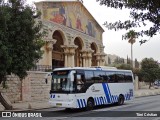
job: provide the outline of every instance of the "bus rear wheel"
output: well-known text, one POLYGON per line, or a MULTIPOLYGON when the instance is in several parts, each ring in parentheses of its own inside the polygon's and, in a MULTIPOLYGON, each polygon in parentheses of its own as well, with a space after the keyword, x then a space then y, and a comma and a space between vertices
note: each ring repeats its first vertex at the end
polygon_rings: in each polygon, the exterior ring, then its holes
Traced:
POLYGON ((90 98, 89 100, 88 98, 87 104, 87 108, 85 109, 89 110, 93 110, 94 106, 94 100, 90 98))
POLYGON ((120 105, 123 105, 124 103, 124 99, 123 95, 120 95, 118 99, 118 103, 116 104, 120 105))

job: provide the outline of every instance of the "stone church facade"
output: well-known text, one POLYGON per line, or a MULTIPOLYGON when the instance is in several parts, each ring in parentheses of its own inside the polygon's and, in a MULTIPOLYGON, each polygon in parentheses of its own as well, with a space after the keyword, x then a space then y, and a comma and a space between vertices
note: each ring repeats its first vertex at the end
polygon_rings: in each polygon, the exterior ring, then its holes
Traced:
POLYGON ((102 41, 102 35, 104 31, 102 28, 88 11, 80 0, 66 0, 68 1, 60 0, 54 0, 52 1, 44 1, 38 2, 37 1, 36 6, 41 13, 42 13, 41 18, 40 18, 43 24, 45 29, 48 31, 48 35, 44 38, 45 44, 42 49, 44 53, 41 60, 36 64, 38 65, 45 66, 49 66, 50 68, 63 67, 82 67, 99 66, 103 66, 105 61, 105 57, 104 48, 102 41))

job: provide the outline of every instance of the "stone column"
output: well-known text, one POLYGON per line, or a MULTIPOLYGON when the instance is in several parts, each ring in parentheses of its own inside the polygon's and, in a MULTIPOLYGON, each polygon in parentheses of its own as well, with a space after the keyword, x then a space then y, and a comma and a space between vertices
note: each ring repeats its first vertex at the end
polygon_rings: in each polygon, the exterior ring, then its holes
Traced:
POLYGON ((83 56, 82 60, 83 58, 83 66, 81 67, 83 67, 87 66, 85 64, 85 58, 83 56))
POLYGON ((68 67, 68 57, 66 53, 65 54, 65 67, 68 67))
POLYGON ((100 66, 100 55, 98 54, 94 54, 96 55, 97 65, 98 66, 100 66))
POLYGON ((89 67, 91 67, 91 63, 92 65, 91 60, 93 58, 89 57, 89 67))
POLYGON ((97 65, 98 66, 104 66, 104 65, 105 61, 104 63, 106 54, 104 53, 96 53, 98 54, 94 54, 96 55, 97 65))
POLYGON ((75 53, 75 49, 78 47, 74 45, 63 45, 61 46, 64 50, 65 58, 65 67, 74 67, 75 65, 74 57, 75 53))
POLYGON ((71 57, 69 53, 67 56, 67 67, 71 67, 70 60, 71 62, 71 57))
POLYGON ((52 66, 52 54, 53 48, 53 44, 55 44, 57 40, 53 39, 54 40, 46 40, 46 45, 47 55, 48 53, 47 57, 46 62, 47 60, 47 65, 52 66))
POLYGON ((75 67, 74 54, 76 53, 72 53, 71 56, 71 63, 72 63, 71 67, 75 67))
POLYGON ((68 62, 69 60, 69 56, 68 55, 69 51, 67 46, 65 45, 60 46, 64 49, 65 62, 65 65, 63 66, 68 67, 69 66, 68 62))
POLYGON ((85 50, 83 50, 81 51, 82 55, 83 63, 83 67, 91 67, 92 54, 93 50, 89 49, 85 50))
POLYGON ((88 67, 88 57, 86 57, 85 62, 86 67, 88 67))
POLYGON ((105 64, 105 58, 106 54, 104 53, 103 53, 99 56, 101 56, 101 66, 104 66, 105 64))
POLYGON ((92 54, 94 51, 90 49, 86 52, 88 52, 88 56, 87 54, 88 60, 88 67, 91 67, 92 55, 92 54))
POLYGON ((87 66, 86 61, 86 51, 82 50, 81 53, 82 53, 83 65, 82 67, 86 67, 87 66))

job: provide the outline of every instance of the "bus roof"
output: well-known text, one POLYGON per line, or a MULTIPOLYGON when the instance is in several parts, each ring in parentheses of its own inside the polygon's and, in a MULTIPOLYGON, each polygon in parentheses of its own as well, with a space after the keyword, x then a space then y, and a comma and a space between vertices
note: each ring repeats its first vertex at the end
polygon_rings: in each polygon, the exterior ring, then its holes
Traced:
POLYGON ((117 69, 108 68, 94 67, 96 68, 92 67, 66 67, 62 68, 56 68, 52 71, 65 70, 81 70, 79 69, 84 70, 92 70, 101 71, 103 70, 106 71, 104 70, 109 71, 123 71, 128 72, 126 71, 131 72, 133 71, 129 70, 117 69))

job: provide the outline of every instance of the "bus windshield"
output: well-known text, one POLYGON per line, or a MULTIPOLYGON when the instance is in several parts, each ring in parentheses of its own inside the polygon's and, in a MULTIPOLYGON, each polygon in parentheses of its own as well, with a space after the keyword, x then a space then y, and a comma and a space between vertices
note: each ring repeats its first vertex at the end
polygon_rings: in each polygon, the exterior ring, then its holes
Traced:
POLYGON ((53 73, 52 82, 51 91, 55 92, 59 93, 58 92, 62 93, 65 92, 63 93, 67 92, 71 92, 75 91, 74 79, 74 75, 75 71, 68 70, 65 70, 61 71, 54 71, 53 73))

